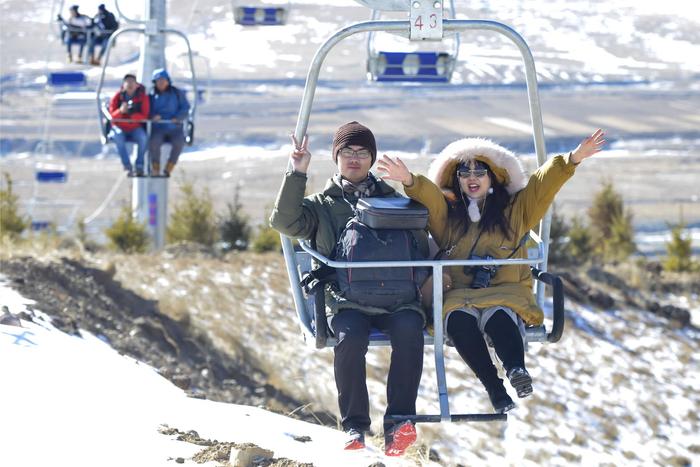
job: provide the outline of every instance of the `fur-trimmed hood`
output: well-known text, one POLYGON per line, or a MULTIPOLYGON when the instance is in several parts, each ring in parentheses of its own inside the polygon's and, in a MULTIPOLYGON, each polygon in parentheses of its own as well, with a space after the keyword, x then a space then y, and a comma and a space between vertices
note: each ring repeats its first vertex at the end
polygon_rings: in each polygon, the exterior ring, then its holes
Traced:
POLYGON ((429 178, 440 188, 448 199, 458 199, 457 194, 453 191, 454 175, 458 165, 462 162, 477 160, 487 164, 496 177, 499 183, 504 185, 508 193, 512 195, 523 189, 527 183, 527 178, 520 160, 514 153, 490 140, 482 138, 464 138, 449 144, 431 164, 428 174, 429 178))

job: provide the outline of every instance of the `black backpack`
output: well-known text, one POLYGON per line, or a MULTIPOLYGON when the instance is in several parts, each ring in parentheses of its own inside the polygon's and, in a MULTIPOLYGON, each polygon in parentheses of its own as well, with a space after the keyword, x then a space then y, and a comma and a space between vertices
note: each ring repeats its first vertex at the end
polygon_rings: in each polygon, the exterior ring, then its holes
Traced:
MULTIPOLYGON (((418 230, 424 228, 427 221, 427 209, 421 205, 405 198, 363 198, 358 203, 356 214, 346 225, 340 234, 332 256, 337 261, 359 262, 366 261, 398 261, 421 260, 425 258, 411 229, 418 230), (397 216, 401 218, 397 223, 397 216)), ((419 287, 429 274, 426 268, 409 267, 357 268, 336 269, 336 281, 340 294, 345 298, 358 304, 391 309, 420 300, 419 287)))

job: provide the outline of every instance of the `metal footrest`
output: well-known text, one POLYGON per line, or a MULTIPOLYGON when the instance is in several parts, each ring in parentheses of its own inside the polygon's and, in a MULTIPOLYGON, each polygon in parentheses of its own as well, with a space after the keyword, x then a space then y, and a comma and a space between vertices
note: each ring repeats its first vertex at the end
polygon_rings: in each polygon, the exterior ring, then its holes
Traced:
MULTIPOLYGON (((494 414, 453 414, 449 416, 449 421, 454 422, 484 422, 507 421, 507 414, 502 414, 496 413, 494 414)), ((439 423, 443 421, 442 417, 439 415, 389 415, 384 417, 384 421, 402 422, 407 420, 416 423, 439 423)))

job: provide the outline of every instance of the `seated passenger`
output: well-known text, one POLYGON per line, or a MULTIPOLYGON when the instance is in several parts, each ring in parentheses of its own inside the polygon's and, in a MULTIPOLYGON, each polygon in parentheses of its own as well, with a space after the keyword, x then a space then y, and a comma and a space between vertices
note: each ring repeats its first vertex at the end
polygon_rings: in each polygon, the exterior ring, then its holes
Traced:
POLYGON ((91 18, 79 12, 79 5, 72 5, 69 10, 70 12, 70 18, 66 22, 59 13, 58 19, 62 24, 63 28, 62 35, 62 40, 66 43, 68 56, 67 58, 68 64, 73 62, 72 48, 74 44, 79 45, 79 52, 76 63, 82 63, 83 50, 86 43, 89 31, 92 26, 92 22, 91 18))
POLYGON ((109 12, 103 3, 98 6, 98 12, 92 21, 94 25, 93 35, 88 48, 88 54, 90 58, 90 64, 95 65, 100 65, 101 58, 103 57, 107 43, 113 32, 119 28, 119 24, 113 13, 109 12), (100 47, 100 52, 96 59, 94 56, 95 48, 98 44, 100 47))
POLYGON ((163 175, 170 176, 177 162, 185 143, 183 124, 188 115, 190 106, 184 92, 172 85, 169 75, 165 69, 158 69, 153 72, 152 78, 154 88, 149 96, 150 102, 150 116, 152 123, 149 145, 149 152, 152 164, 152 175, 160 175, 161 147, 165 142, 171 142, 171 151, 163 175))
MULTIPOLYGON (((379 170, 387 173, 384 178, 402 182, 408 196, 428 207, 430 232, 444 253, 441 260, 528 258, 523 239, 539 223, 559 190, 573 174, 580 163, 600 151, 604 143, 603 132, 599 129, 589 137, 585 138, 574 151, 551 158, 527 179, 520 161, 511 151, 488 140, 477 138, 462 139, 448 145, 429 167, 430 178, 412 174, 400 159, 386 156, 378 163, 379 170)), ((490 340, 505 370, 505 375, 521 399, 532 394, 532 379, 525 367, 524 356, 525 325, 541 325, 544 317, 533 296, 531 271, 529 265, 509 265, 505 266, 457 266, 445 267, 452 280, 451 290, 444 295, 443 312, 446 331, 460 355, 486 388, 495 412, 504 413, 515 406, 498 375, 486 345, 486 339, 490 340)))
MULTIPOLYGON (((365 434, 370 428, 370 410, 366 374, 366 356, 371 328, 376 328, 390 336, 392 351, 387 383, 387 402, 386 415, 416 415, 416 400, 423 367, 423 330, 426 319, 425 312, 416 301, 389 308, 357 303, 343 296, 336 282, 326 287, 326 308, 329 314, 329 326, 339 341, 334 350, 334 369, 342 427, 347 434, 345 450, 365 449, 365 434)), ((367 197, 394 197, 402 196, 384 182, 375 178, 369 171, 376 159, 377 150, 374 135, 369 129, 357 122, 350 122, 337 129, 332 144, 332 158, 339 172, 328 180, 322 192, 304 197, 311 154, 307 148, 307 138, 300 144, 294 139, 295 148, 290 154, 291 170, 286 174, 270 219, 271 226, 287 236, 311 240, 321 254, 330 256, 338 241, 344 226, 354 215, 355 206, 359 199, 367 197)), ((410 421, 399 423, 384 421, 386 455, 400 456, 416 439, 416 429, 410 421)), ((414 239, 427 249, 427 234, 422 230, 414 239)))
POLYGON ((114 141, 121 159, 124 168, 128 176, 142 176, 144 172, 144 157, 147 147, 148 138, 144 126, 149 114, 150 103, 144 86, 138 82, 133 74, 125 74, 122 87, 111 99, 109 109, 112 119, 112 126, 108 138, 114 141), (136 172, 134 173, 126 147, 126 142, 133 142, 137 144, 136 172))

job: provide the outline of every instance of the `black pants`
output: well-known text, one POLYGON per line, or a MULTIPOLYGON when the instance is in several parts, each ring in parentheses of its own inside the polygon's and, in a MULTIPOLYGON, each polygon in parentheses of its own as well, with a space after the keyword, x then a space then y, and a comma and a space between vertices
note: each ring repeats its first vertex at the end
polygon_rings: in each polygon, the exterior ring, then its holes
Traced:
MULTIPOLYGON (((475 317, 466 313, 457 311, 450 314, 447 325, 447 331, 460 355, 484 385, 489 392, 502 388, 502 383, 493 364, 483 335, 479 328, 475 317)), ((502 362, 506 372, 515 367, 524 367, 524 348, 521 335, 516 325, 506 313, 498 311, 490 318, 485 327, 485 331, 493 342, 497 355, 502 362)))
MULTIPOLYGON (((366 365, 365 356, 368 349, 370 329, 376 328, 389 335, 392 347, 391 360, 387 383, 387 404, 386 415, 412 415, 416 413, 416 401, 423 365, 423 319, 416 311, 410 310, 396 312, 391 314, 370 316, 356 310, 343 310, 331 319, 331 327, 339 341, 334 350, 334 370, 342 425, 345 430, 352 428, 367 432, 370 428, 369 401, 366 380, 366 365)), ((384 424, 386 429, 392 424, 384 424)))

